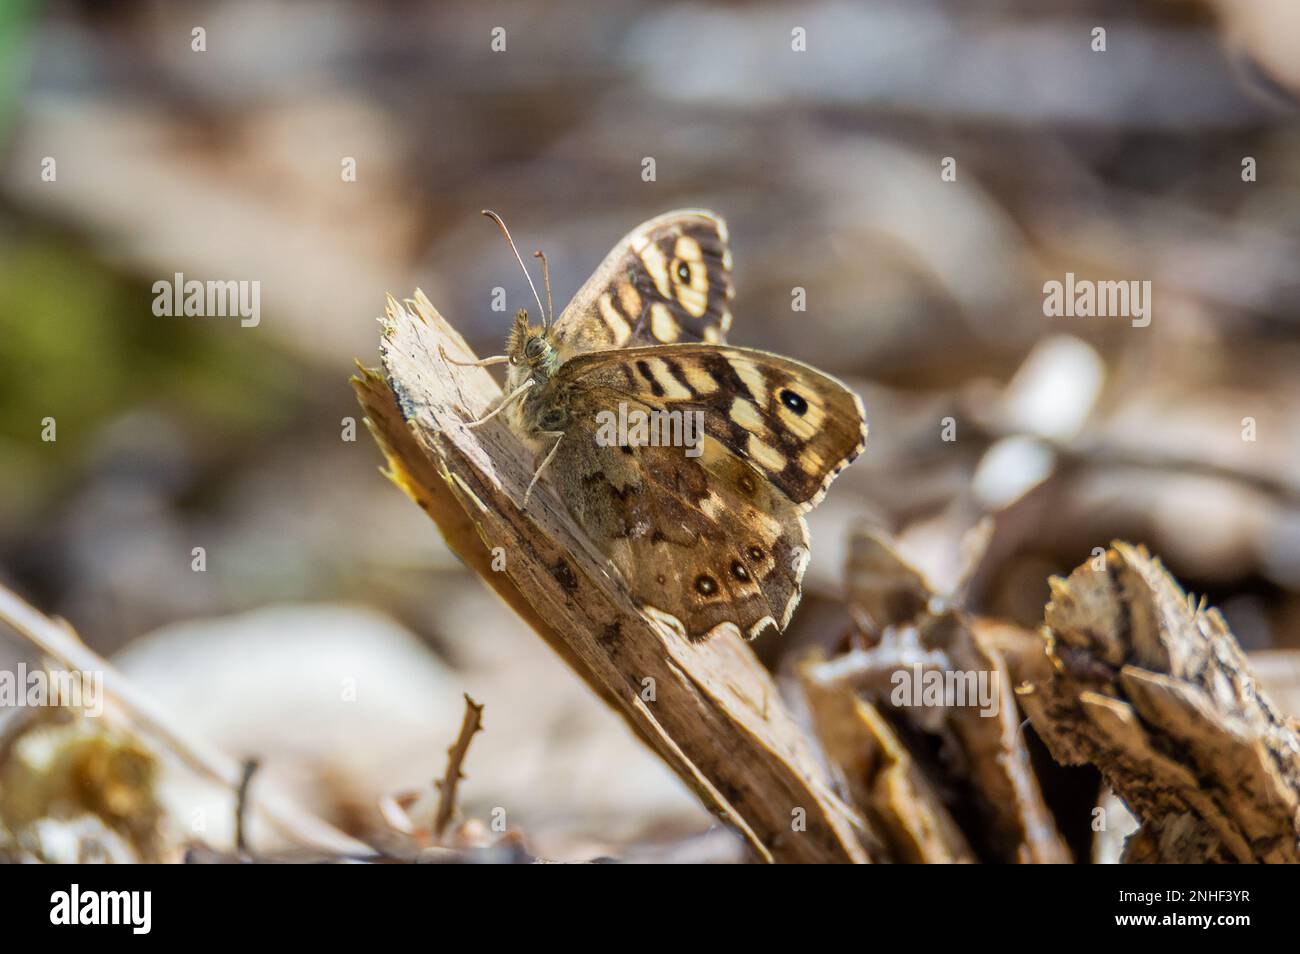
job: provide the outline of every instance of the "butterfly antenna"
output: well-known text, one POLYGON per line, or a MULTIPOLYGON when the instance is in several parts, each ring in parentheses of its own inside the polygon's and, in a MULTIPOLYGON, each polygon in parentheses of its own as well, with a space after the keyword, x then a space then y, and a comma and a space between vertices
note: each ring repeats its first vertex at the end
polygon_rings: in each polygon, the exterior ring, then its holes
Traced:
POLYGON ((482 210, 483 215, 492 219, 502 231, 515 256, 523 271, 536 300, 545 325, 546 322, 546 312, 542 304, 540 296, 518 251, 502 218, 492 210, 482 210))
POLYGON ((539 250, 534 253, 534 257, 541 260, 544 284, 545 289, 547 293, 547 311, 544 317, 544 330, 550 327, 554 320, 552 295, 549 277, 549 272, 548 263, 545 254, 539 250))

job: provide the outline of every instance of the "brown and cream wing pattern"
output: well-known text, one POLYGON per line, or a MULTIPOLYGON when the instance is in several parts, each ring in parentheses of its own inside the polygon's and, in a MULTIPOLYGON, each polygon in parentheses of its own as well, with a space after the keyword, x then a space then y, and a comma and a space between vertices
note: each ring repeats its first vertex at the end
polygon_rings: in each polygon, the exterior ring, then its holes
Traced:
POLYGON ((727 227, 721 218, 706 210, 678 210, 650 219, 623 237, 554 323, 553 337, 563 360, 579 353, 655 344, 725 341, 732 319, 730 303, 734 295, 727 227))
POLYGON ((859 397, 833 377, 792 359, 753 349, 702 344, 678 344, 594 352, 576 356, 561 367, 557 383, 567 395, 572 409, 616 408, 620 400, 634 398, 657 410, 700 412, 705 433, 752 467, 803 512, 817 504, 832 480, 864 449, 867 433, 865 414, 859 397))
POLYGON ((784 628, 797 602, 809 551, 803 513, 815 504, 835 476, 862 450, 867 430, 858 398, 834 378, 792 360, 758 351, 706 344, 677 344, 588 352, 564 362, 555 378, 563 429, 549 473, 577 519, 618 570, 642 608, 692 639, 701 639, 730 624, 750 639, 768 625, 784 628), (644 419, 659 415, 659 435, 691 436, 691 441, 628 440, 607 430, 613 417, 644 419))

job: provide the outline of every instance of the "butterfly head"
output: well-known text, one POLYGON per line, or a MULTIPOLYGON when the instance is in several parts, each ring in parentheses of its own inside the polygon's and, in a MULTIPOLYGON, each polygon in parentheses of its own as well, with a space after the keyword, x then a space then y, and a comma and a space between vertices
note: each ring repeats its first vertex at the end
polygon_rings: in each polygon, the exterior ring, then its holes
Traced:
POLYGON ((511 364, 516 368, 527 371, 537 378, 548 378, 558 367, 559 359, 551 339, 550 331, 547 327, 529 324, 527 310, 521 308, 516 315, 506 348, 506 353, 511 364))

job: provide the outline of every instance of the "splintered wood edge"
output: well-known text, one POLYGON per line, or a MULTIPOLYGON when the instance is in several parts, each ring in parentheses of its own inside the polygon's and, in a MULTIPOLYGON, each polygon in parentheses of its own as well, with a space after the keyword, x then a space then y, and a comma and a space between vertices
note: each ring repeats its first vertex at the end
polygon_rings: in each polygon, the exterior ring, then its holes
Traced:
POLYGON ((1106 554, 1103 568, 1084 563, 1065 580, 1053 579, 1043 636, 1052 669, 1021 694, 1021 702, 1055 759, 1064 764, 1093 763, 1144 824, 1133 844, 1138 854, 1168 861, 1207 860, 1178 854, 1209 845, 1217 857, 1240 861, 1300 862, 1300 742, 1294 723, 1282 717, 1264 693, 1220 613, 1192 602, 1158 561, 1141 548, 1117 541, 1106 554))
POLYGON ((576 671, 691 788, 708 809, 741 834, 763 861, 870 862, 859 838, 865 822, 834 794, 829 778, 780 698, 776 685, 746 644, 726 633, 701 644, 691 643, 638 612, 609 565, 576 526, 543 477, 524 512, 517 507, 535 467, 533 456, 499 418, 471 431, 464 424, 480 416, 501 393, 486 369, 453 366, 441 360, 439 346, 455 361, 473 361, 473 352, 419 291, 415 299, 400 303, 389 297, 381 341, 383 372, 364 370, 352 380, 371 430, 388 460, 388 476, 435 521, 450 546, 576 671), (506 556, 505 571, 492 571, 494 547, 506 556))
POLYGON ((982 796, 999 840, 1004 841, 1020 863, 1066 864, 1073 858, 1044 799, 1037 777, 1031 768, 1027 746, 1020 729, 1021 717, 1009 666, 994 642, 982 642, 979 629, 964 612, 952 616, 951 642, 945 647, 954 668, 960 671, 985 671, 997 674, 996 691, 1000 699, 996 715, 990 719, 974 708, 953 707, 948 721, 965 751, 972 785, 982 796))
POLYGON ((972 863, 978 860, 965 837, 920 766, 875 706, 861 698, 849 682, 820 679, 817 670, 822 657, 814 656, 802 661, 797 672, 813 723, 828 758, 840 772, 856 805, 868 813, 875 829, 892 849, 893 860, 904 863, 972 863))
MULTIPOLYGON (((965 755, 965 773, 993 833, 990 841, 1006 858, 1023 863, 1065 863, 1073 858, 1058 829, 1028 759, 1010 668, 1000 649, 1005 644, 1021 662, 1032 644, 1045 664, 1041 644, 1036 635, 1007 624, 996 624, 961 611, 934 615, 918 608, 929 606, 937 595, 925 575, 906 561, 889 535, 871 524, 862 524, 851 534, 846 584, 851 606, 866 613, 878 627, 924 617, 928 622, 920 628, 922 644, 941 651, 949 668, 960 671, 993 673, 1001 702, 993 719, 976 709, 954 706, 946 712, 946 724, 965 755), (930 645, 930 638, 938 638, 943 645, 930 645)), ((970 567, 987 546, 992 524, 986 520, 977 525, 962 541, 970 567)), ((825 733, 835 729, 834 723, 821 718, 816 727, 829 756, 844 769, 825 733)), ((804 690, 811 704, 819 666, 804 667, 804 690)), ((884 671, 897 668, 898 661, 882 658, 884 671)), ((878 647, 861 651, 866 659, 881 653, 878 647)), ((874 807, 858 801, 859 806, 869 811, 874 807)), ((865 794, 858 788, 855 797, 865 794)))

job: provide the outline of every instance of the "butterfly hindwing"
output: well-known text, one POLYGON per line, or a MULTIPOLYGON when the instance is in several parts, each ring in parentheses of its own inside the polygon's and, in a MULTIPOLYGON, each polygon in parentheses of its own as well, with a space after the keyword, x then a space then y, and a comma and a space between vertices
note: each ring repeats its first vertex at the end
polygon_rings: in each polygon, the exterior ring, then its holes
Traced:
POLYGON ((807 528, 796 507, 762 481, 759 473, 707 437, 700 458, 687 457, 679 447, 612 447, 601 444, 594 429, 574 424, 561 441, 553 466, 576 483, 568 501, 575 516, 619 571, 641 608, 691 639, 701 640, 730 625, 749 639, 769 625, 785 626, 798 600, 800 579, 807 559, 807 528), (753 490, 740 490, 742 478, 753 490))
POLYGON ((703 210, 678 210, 651 219, 629 233, 617 245, 558 318, 551 333, 562 359, 584 352, 646 345, 696 341, 723 342, 731 323, 730 302, 734 293, 726 224, 718 216, 703 210))

